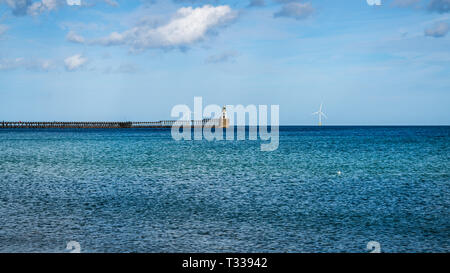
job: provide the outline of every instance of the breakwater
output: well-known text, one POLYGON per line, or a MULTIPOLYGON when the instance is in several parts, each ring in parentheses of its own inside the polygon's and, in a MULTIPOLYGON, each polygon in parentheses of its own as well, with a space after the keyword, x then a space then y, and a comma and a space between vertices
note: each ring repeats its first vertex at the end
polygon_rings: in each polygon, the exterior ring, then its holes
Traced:
POLYGON ((125 128, 170 128, 174 125, 185 125, 195 127, 200 126, 204 126, 208 124, 213 125, 219 124, 219 119, 215 120, 211 119, 205 119, 203 120, 180 121, 170 120, 165 120, 149 122, 79 122, 59 122, 55 121, 51 122, 38 122, 18 121, 14 122, 8 121, 4 121, 0 122, 0 128, 44 128, 42 129, 49 128, 61 129, 68 128, 84 128, 88 129, 95 128, 101 129, 112 128, 118 128, 116 129, 125 128))

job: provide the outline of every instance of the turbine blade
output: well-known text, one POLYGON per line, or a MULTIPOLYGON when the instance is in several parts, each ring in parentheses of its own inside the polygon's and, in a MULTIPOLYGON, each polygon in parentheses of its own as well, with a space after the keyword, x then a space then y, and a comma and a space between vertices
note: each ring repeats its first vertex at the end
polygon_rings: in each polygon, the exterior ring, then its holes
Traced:
POLYGON ((320 113, 326 118, 328 118, 326 114, 322 112, 320 113))

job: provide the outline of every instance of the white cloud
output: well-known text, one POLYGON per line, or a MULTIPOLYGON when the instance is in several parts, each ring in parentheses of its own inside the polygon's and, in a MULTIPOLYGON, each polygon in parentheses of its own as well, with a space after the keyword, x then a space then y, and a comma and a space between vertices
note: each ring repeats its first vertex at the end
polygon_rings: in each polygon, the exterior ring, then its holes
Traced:
POLYGON ((309 2, 307 3, 293 3, 295 2, 284 4, 280 11, 276 12, 274 15, 275 18, 280 17, 289 17, 298 20, 306 19, 307 18, 313 14, 315 10, 309 2))
POLYGON ((76 54, 65 59, 64 62, 65 66, 68 71, 72 71, 76 70, 80 68, 87 63, 88 59, 84 57, 80 54, 76 54))
POLYGON ((115 45, 129 45, 134 51, 138 51, 149 48, 161 48, 184 47, 201 40, 207 36, 208 32, 219 26, 225 25, 234 19, 236 15, 229 6, 225 5, 216 7, 209 5, 196 8, 188 7, 180 8, 169 22, 164 25, 156 27, 151 24, 141 24, 121 33, 114 32, 105 37, 92 42, 95 43, 108 46, 115 45))
POLYGON ((448 24, 444 22, 440 22, 426 29, 425 30, 425 36, 429 36, 437 38, 444 37, 449 31, 449 26, 448 24))
POLYGON ((81 44, 85 42, 85 41, 84 37, 81 36, 77 34, 73 31, 69 31, 69 32, 66 37, 67 40, 74 43, 81 43, 81 44))

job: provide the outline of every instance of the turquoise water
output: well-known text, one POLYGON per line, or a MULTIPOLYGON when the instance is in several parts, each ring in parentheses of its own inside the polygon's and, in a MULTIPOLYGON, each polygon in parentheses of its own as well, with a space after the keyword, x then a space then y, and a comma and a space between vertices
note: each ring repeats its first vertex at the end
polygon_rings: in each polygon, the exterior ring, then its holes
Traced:
POLYGON ((67 242, 74 240, 80 243, 82 252, 365 252, 368 241, 379 241, 382 252, 450 252, 450 127, 280 127, 280 148, 273 152, 260 152, 260 141, 173 141, 169 130, 156 129, 88 130, 0 130, 0 252, 65 252, 67 242))

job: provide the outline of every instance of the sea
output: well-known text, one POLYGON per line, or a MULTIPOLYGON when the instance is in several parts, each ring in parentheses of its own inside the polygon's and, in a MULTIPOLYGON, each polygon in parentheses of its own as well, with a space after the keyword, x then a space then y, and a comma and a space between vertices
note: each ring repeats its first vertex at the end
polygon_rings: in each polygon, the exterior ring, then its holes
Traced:
POLYGON ((81 252, 149 252, 153 253, 204 252, 281 252, 285 253, 370 252, 374 241, 381 252, 450 252, 450 126, 409 127, 381 126, 342 127, 282 126, 279 130, 279 147, 274 151, 261 151, 262 140, 174 140, 169 129, 0 129, 0 252, 71 252, 70 242, 77 242, 81 252))

